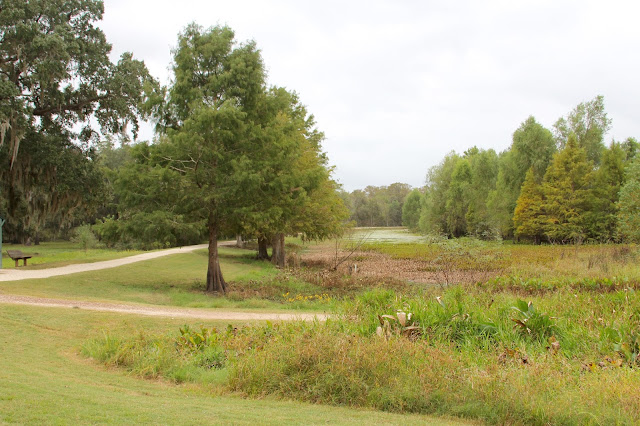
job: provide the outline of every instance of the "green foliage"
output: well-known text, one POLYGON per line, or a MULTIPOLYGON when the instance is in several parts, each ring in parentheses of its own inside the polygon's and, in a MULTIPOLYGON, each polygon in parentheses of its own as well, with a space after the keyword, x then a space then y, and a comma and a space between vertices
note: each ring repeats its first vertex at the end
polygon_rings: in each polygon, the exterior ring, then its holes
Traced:
POLYGON ((474 147, 470 149, 461 157, 453 153, 448 155, 441 164, 432 168, 429 172, 427 179, 427 184, 419 223, 421 231, 425 233, 443 233, 449 236, 458 237, 466 235, 471 235, 489 239, 495 236, 489 212, 486 203, 489 192, 494 188, 498 167, 498 158, 494 150, 480 150, 474 147))
POLYGON ((261 99, 259 125, 251 131, 261 143, 256 148, 254 165, 260 180, 257 208, 244 210, 241 228, 242 235, 261 238, 302 233, 305 240, 321 240, 341 234, 348 212, 337 192, 339 186, 331 177, 331 170, 328 166, 326 154, 322 152, 321 144, 325 135, 316 128, 314 119, 300 103, 298 96, 283 89, 274 87, 267 91, 261 99))
POLYGON ((356 226, 364 227, 399 226, 404 225, 404 204, 411 192, 411 188, 408 184, 398 183, 394 183, 390 185, 378 187, 374 186, 368 186, 363 190, 355 190, 348 195, 351 215, 350 219, 355 222, 356 226))
POLYGON ((617 205, 618 234, 627 241, 634 242, 640 242, 640 157, 636 157, 627 167, 625 175, 626 181, 621 188, 619 198, 617 205))
POLYGON ((543 212, 543 219, 545 223, 545 234, 550 241, 569 242, 580 242, 588 237, 588 228, 586 220, 586 213, 592 210, 593 202, 592 182, 593 178, 593 164, 588 161, 584 150, 578 146, 575 136, 570 135, 566 147, 554 156, 553 160, 544 176, 543 187, 544 203, 543 212))
POLYGON ((592 184, 593 190, 593 200, 591 211, 586 214, 586 221, 589 234, 595 239, 602 241, 611 241, 616 239, 617 235, 616 229, 617 225, 617 210, 616 203, 618 202, 620 191, 625 179, 625 153, 620 143, 612 142, 609 148, 603 151, 600 165, 594 175, 594 180, 592 184))
POLYGON ((568 142, 571 134, 573 133, 577 140, 577 144, 585 151, 587 159, 593 163, 599 165, 604 147, 604 136, 611 127, 611 120, 608 118, 604 108, 604 97, 600 95, 590 101, 581 103, 573 110, 568 115, 566 119, 562 117, 555 122, 554 127, 554 136, 559 149, 563 149, 568 142))
POLYGON ((526 177, 521 189, 517 202, 513 217, 514 227, 514 233, 517 238, 521 238, 530 239, 537 243, 541 241, 545 227, 543 216, 544 212, 544 207, 542 187, 537 181, 532 167, 527 173, 526 177))
POLYGON ((538 312, 532 302, 526 302, 522 300, 518 300, 516 306, 511 308, 517 313, 517 317, 512 319, 520 333, 524 335, 540 341, 545 341, 553 335, 558 333, 558 330, 552 319, 547 314, 538 312))
POLYGON ((38 234, 46 227, 65 227, 76 219, 84 220, 104 199, 102 177, 95 166, 93 149, 89 146, 97 134, 92 127, 96 122, 104 133, 124 133, 128 125, 132 125, 134 137, 138 129, 137 108, 144 96, 144 88, 155 85, 143 63, 134 59, 130 53, 124 53, 116 64, 109 60, 110 47, 103 33, 95 24, 103 16, 103 2, 94 0, 82 0, 70 3, 46 1, 31 2, 13 1, 4 2, 0 11, 0 32, 2 36, 0 71, 4 77, 0 81, 0 161, 8 166, 0 169, 1 195, 6 201, 2 207, 9 219, 7 231, 15 238, 38 234))
POLYGON ((94 229, 100 238, 101 242, 110 248, 125 249, 141 249, 146 250, 166 248, 200 243, 205 239, 203 222, 191 223, 183 219, 182 215, 175 215, 168 212, 158 210, 151 212, 137 212, 121 216, 121 218, 117 220, 110 217, 104 218, 94 225, 94 229))
POLYGON ((407 195, 404 201, 402 208, 402 225, 408 228, 412 231, 417 231, 418 229, 420 215, 422 194, 420 190, 414 189, 407 195))
MULTIPOLYGON (((108 334, 114 342, 138 335, 135 330, 142 330, 149 335, 170 333, 173 338, 184 320, 165 318, 100 313, 87 310, 75 310, 66 314, 58 309, 5 305, 0 316, 0 355, 3 367, 0 371, 2 394, 0 398, 0 416, 2 423, 45 424, 65 424, 72 418, 79 424, 107 423, 114 424, 207 424, 216 423, 275 425, 294 422, 312 424, 319 420, 362 425, 375 424, 425 423, 450 425, 455 422, 422 416, 395 415, 371 410, 366 411, 345 407, 334 407, 268 399, 254 400, 224 392, 223 387, 228 375, 226 369, 201 369, 205 374, 198 377, 198 383, 185 386, 172 386, 165 381, 141 380, 133 374, 120 374, 114 369, 97 368, 92 362, 78 357, 78 350, 90 335, 102 341, 103 330, 109 330, 108 334), (37 382, 25 380, 25 377, 37 377, 37 382)), ((194 380, 193 369, 184 369, 181 379, 194 380)), ((198 322, 189 322, 192 328, 199 328, 198 322)), ((216 323, 221 331, 226 324, 216 323)))
POLYGON ((74 229, 74 234, 72 238, 72 242, 79 244, 86 253, 88 249, 95 248, 98 243, 98 241, 90 225, 83 225, 74 229))
POLYGON ((537 181, 541 181, 546 170, 556 149, 551 132, 535 121, 535 117, 530 116, 514 133, 511 148, 499 157, 499 169, 496 184, 496 189, 489 194, 487 202, 491 217, 503 236, 511 236, 514 228, 513 217, 517 202, 520 195, 521 187, 525 181, 527 172, 531 169, 537 181))
POLYGON ((457 163, 461 158, 458 154, 451 152, 442 160, 440 164, 429 169, 427 176, 427 180, 419 224, 422 232, 427 234, 430 233, 438 234, 443 233, 448 234, 446 203, 454 169, 457 163))
POLYGON ((445 221, 447 234, 454 237, 459 237, 465 235, 467 231, 466 213, 469 207, 469 201, 467 195, 469 187, 471 183, 471 169, 468 159, 464 158, 457 161, 452 173, 449 187, 446 194, 446 200, 444 208, 447 212, 446 220, 445 221))
POLYGON ((173 169, 163 166, 163 160, 166 150, 167 140, 162 140, 155 144, 144 142, 115 149, 103 145, 100 157, 103 163, 113 168, 105 168, 109 179, 115 202, 108 212, 112 214, 97 221, 95 229, 101 241, 109 247, 153 249, 200 243, 206 239, 206 227, 203 219, 198 216, 198 202, 185 197, 184 188, 186 184, 183 175, 173 169))
POLYGON ((465 218, 467 225, 467 234, 476 237, 484 239, 493 239, 497 237, 495 227, 489 210, 487 204, 488 197, 491 191, 495 188, 499 162, 498 157, 494 150, 479 150, 475 148, 464 154, 470 158, 471 172, 471 184, 468 191, 469 204, 465 218))
POLYGON ((636 156, 640 148, 640 144, 634 137, 629 137, 624 141, 620 144, 625 154, 625 162, 628 163, 632 161, 636 156))
POLYGON ((607 350, 609 345, 613 350, 621 355, 626 363, 634 368, 640 365, 640 328, 637 323, 635 324, 626 325, 620 329, 615 327, 607 327, 602 330, 601 335, 601 340, 607 350))
POLYGON ((265 324, 219 331, 185 328, 177 339, 173 334, 154 336, 144 333, 124 338, 95 339, 111 356, 103 361, 112 364, 121 359, 130 371, 146 377, 162 376, 177 382, 184 380, 206 385, 211 364, 195 362, 212 345, 224 353, 224 390, 263 398, 269 396, 313 402, 373 408, 386 411, 453 414, 496 423, 582 423, 592 420, 609 423, 638 421, 638 404, 632 391, 637 385, 634 371, 620 367, 622 360, 633 367, 637 356, 636 320, 631 314, 637 310, 639 299, 635 295, 620 291, 596 295, 564 290, 526 302, 515 297, 510 291, 489 293, 471 287, 448 289, 442 293, 427 291, 417 297, 407 297, 385 289, 365 293, 341 307, 340 315, 324 323, 265 324), (182 351, 174 348, 182 336, 193 337, 182 351), (553 319, 539 310, 542 306, 560 317, 553 319), (202 344, 213 335, 215 344, 202 344), (616 326, 609 325, 614 317, 619 321, 616 326))

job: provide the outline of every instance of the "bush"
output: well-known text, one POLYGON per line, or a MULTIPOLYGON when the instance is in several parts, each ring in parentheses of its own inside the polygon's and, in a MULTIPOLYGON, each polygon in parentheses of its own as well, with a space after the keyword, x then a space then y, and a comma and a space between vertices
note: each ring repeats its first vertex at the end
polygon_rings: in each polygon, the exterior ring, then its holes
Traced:
POLYGON ((98 245, 98 240, 96 236, 92 230, 90 225, 83 225, 76 228, 73 236, 71 241, 79 245, 83 248, 86 253, 88 249, 94 248, 98 245))

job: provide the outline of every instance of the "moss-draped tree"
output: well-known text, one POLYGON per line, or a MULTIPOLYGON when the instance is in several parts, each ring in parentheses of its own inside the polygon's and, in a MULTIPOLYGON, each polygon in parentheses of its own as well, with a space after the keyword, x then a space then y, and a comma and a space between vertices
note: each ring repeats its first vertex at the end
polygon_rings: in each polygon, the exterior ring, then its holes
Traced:
POLYGON ((155 85, 143 63, 134 59, 130 53, 124 53, 117 63, 112 63, 109 58, 111 47, 104 34, 94 23, 102 18, 104 2, 97 0, 62 1, 58 0, 2 0, 0 7, 0 162, 0 190, 2 214, 8 216, 8 226, 14 231, 38 231, 47 220, 69 218, 79 206, 87 207, 100 196, 99 186, 89 184, 96 181, 91 142, 97 135, 97 127, 107 133, 123 133, 130 124, 136 134, 138 106, 144 99, 144 88, 155 85))

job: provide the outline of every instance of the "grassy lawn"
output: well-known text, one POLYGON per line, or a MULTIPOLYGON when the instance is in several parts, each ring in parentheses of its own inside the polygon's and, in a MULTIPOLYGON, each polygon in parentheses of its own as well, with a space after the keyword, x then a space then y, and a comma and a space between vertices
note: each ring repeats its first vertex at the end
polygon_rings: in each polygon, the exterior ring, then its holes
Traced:
MULTIPOLYGON (((28 246, 2 243, 2 268, 7 269, 15 268, 15 263, 6 253, 7 250, 20 250, 26 255, 34 256, 28 260, 28 266, 24 269, 38 269, 56 267, 79 263, 89 263, 120 258, 142 253, 142 251, 127 250, 119 251, 108 249, 90 249, 86 251, 82 250, 79 245, 69 242, 47 242, 36 246, 34 245, 28 246)), ((18 261, 22 269, 23 260, 18 261)))
POLYGON ((40 424, 81 423, 228 424, 372 424, 432 423, 451 424, 455 423, 427 417, 394 415, 379 412, 273 400, 249 400, 230 395, 221 395, 215 388, 190 385, 174 385, 162 380, 141 380, 121 370, 105 368, 81 356, 78 349, 88 336, 101 334, 106 330, 115 333, 134 334, 143 329, 150 333, 172 331, 185 322, 170 319, 150 318, 62 309, 0 305, 0 423, 40 424))
POLYGON ((221 265, 225 280, 232 282, 231 290, 226 298, 204 293, 207 261, 207 249, 202 249, 191 253, 177 254, 127 265, 121 267, 42 279, 0 282, 0 292, 30 296, 101 301, 114 301, 201 308, 256 309, 264 310, 295 309, 315 310, 328 308, 327 300, 301 300, 290 302, 282 294, 303 290, 313 295, 314 289, 310 285, 294 279, 277 279, 278 270, 269 263, 252 260, 255 254, 251 251, 221 248, 221 265), (265 292, 271 295, 270 300, 261 297, 265 292))

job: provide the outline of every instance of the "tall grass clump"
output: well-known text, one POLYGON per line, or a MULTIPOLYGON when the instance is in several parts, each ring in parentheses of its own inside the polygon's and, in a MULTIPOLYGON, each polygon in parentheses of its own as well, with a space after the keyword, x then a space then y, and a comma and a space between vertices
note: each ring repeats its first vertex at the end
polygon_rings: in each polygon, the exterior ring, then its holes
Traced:
POLYGON ((93 358, 109 366, 123 367, 135 374, 145 378, 153 379, 162 377, 176 383, 189 382, 199 382, 206 383, 216 381, 215 371, 224 368, 226 361, 226 356, 220 343, 221 337, 215 329, 210 330, 203 327, 199 330, 194 330, 186 326, 180 329, 180 336, 150 335, 141 330, 135 338, 125 339, 116 338, 106 333, 100 338, 91 340, 85 343, 82 348, 82 353, 86 356, 93 358))
POLYGON ((559 290, 542 296, 522 297, 511 292, 487 292, 476 286, 459 286, 446 289, 433 288, 409 297, 386 289, 372 290, 342 304, 338 312, 325 323, 267 323, 263 325, 222 330, 181 328, 180 334, 161 336, 138 335, 131 338, 116 338, 106 335, 85 345, 86 353, 110 365, 122 366, 143 377, 165 377, 176 382, 190 381, 253 397, 271 396, 326 404, 373 408, 385 411, 451 415, 502 424, 634 424, 640 422, 640 400, 636 396, 640 382, 640 296, 632 289, 600 293, 559 290))

